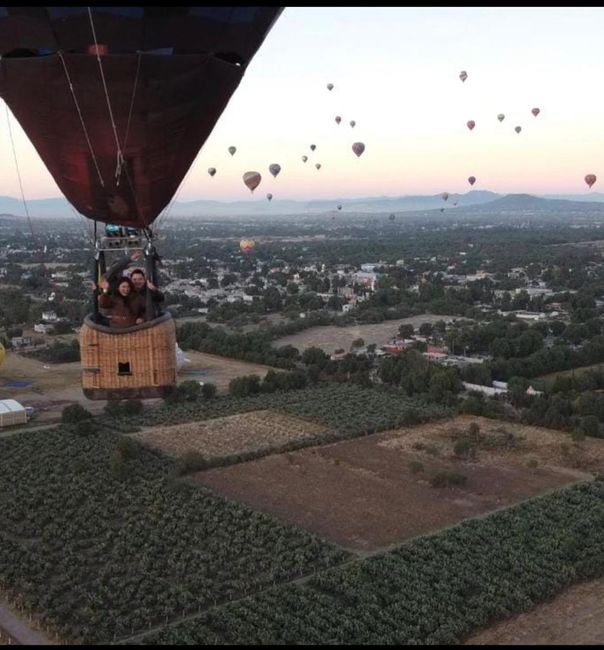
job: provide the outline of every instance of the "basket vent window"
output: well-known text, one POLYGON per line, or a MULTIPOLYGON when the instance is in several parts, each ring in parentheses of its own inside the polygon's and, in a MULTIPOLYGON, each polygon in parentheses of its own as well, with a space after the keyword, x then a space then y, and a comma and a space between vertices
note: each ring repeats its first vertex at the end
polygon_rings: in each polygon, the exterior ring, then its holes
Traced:
POLYGON ((131 375, 130 362, 118 362, 118 375, 131 375))

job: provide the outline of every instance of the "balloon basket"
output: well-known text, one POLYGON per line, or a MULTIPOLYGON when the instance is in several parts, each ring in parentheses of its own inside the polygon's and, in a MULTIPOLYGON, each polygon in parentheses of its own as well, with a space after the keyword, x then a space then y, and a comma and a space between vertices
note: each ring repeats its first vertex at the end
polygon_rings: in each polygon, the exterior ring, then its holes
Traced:
POLYGON ((132 327, 117 329, 95 323, 90 316, 86 317, 80 331, 79 339, 82 369, 82 384, 84 395, 91 400, 143 399, 163 397, 170 393, 176 384, 177 361, 176 356, 176 334, 174 321, 168 312, 155 319, 132 327))

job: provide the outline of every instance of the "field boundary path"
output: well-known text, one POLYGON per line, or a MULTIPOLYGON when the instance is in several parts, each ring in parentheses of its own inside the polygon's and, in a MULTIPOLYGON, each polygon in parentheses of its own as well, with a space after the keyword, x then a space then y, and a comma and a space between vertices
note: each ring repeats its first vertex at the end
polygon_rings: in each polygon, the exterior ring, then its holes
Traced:
POLYGON ((51 641, 38 632, 27 626, 22 620, 18 618, 0 603, 0 643, 5 642, 11 645, 56 645, 51 641))

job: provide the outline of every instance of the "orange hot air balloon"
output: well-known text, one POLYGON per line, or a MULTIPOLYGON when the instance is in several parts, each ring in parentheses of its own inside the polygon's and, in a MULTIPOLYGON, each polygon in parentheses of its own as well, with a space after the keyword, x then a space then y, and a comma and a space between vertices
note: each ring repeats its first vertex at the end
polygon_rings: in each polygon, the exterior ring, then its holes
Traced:
POLYGON ((245 239, 240 241, 240 249, 243 253, 248 254, 249 254, 254 251, 255 245, 255 241, 245 239))
POLYGON ((515 132, 519 134, 521 132, 522 128, 521 126, 516 126, 514 130, 515 130, 515 132))
POLYGON ((208 170, 209 175, 212 177, 216 174, 216 169, 212 167, 211 166, 208 170))
POLYGON ((470 130, 474 129, 475 125, 475 121, 474 120, 470 120, 467 122, 467 126, 469 130, 470 130))
POLYGON ((474 176, 470 176, 469 178, 468 176, 468 181, 471 186, 473 186, 476 181, 476 178, 474 176))
POLYGON ((253 171, 248 171, 243 176, 243 180, 245 184, 250 190, 252 193, 261 182, 261 177, 260 173, 253 171))
POLYGON ((584 179, 587 185, 591 188, 595 182, 596 182, 597 178, 595 174, 587 174, 584 179))
POLYGON ((532 108, 531 112, 536 118, 539 115, 540 111, 541 110, 537 107, 533 108, 532 108))
POLYGON ((359 157, 361 156, 365 149, 365 144, 361 142, 356 142, 352 145, 352 149, 356 156, 359 157))

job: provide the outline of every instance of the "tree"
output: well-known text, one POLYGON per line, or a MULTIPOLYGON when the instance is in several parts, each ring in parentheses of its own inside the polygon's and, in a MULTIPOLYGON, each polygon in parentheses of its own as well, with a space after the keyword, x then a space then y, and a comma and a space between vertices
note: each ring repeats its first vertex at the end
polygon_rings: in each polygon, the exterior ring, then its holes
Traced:
POLYGON ((66 424, 77 423, 93 417, 92 413, 76 402, 63 408, 62 413, 61 421, 66 424))
POLYGON ((203 384, 201 388, 201 392, 204 399, 211 399, 215 396, 217 392, 217 388, 215 384, 208 382, 203 384))
POLYGON ((421 324, 419 328, 419 332, 422 336, 426 336, 427 337, 431 335, 433 331, 433 326, 430 322, 426 322, 421 324))
POLYGON ((351 342, 351 350, 356 349, 362 348, 365 344, 364 339, 359 337, 351 342))
POLYGON ((329 356, 320 348, 316 347, 310 347, 305 350, 302 354, 301 359, 304 365, 308 366, 312 365, 316 365, 323 370, 327 364, 329 360, 329 356))
POLYGON ((414 336, 414 329, 413 325, 406 323, 399 325, 399 335, 403 338, 405 339, 410 338, 414 336))

